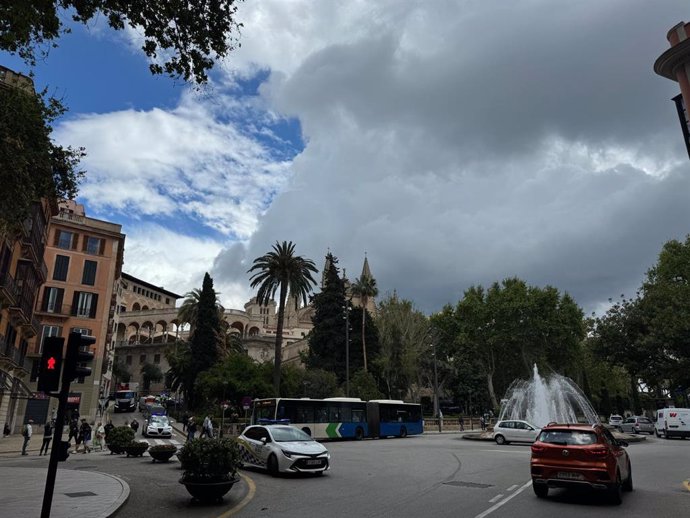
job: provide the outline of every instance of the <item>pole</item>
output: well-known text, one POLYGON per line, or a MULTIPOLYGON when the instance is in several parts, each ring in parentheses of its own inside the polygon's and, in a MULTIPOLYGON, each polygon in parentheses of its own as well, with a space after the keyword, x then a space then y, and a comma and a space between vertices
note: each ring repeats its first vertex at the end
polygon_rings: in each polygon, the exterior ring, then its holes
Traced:
POLYGON ((348 304, 346 302, 345 309, 345 316, 346 324, 345 328, 346 348, 346 397, 349 397, 349 313, 350 309, 348 304))
POLYGON ((432 353, 434 361, 433 360, 434 370, 434 396, 436 416, 438 421, 438 429, 440 433, 442 431, 441 414, 440 410, 438 392, 437 366, 437 360, 436 355, 435 344, 432 344, 433 351, 432 353))
POLYGON ((50 518, 51 509, 58 464, 58 456, 60 452, 61 441, 68 397, 69 395, 70 383, 63 380, 61 390, 58 397, 58 407, 51 451, 45 487, 41 514, 41 518, 50 518))

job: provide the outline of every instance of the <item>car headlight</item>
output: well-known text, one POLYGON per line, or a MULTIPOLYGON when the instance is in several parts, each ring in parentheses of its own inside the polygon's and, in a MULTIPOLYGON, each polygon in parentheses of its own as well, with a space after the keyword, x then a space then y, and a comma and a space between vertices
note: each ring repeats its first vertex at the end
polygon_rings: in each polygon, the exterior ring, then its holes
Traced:
POLYGON ((281 450, 284 455, 288 458, 292 458, 293 455, 298 455, 297 453, 286 450, 281 450))

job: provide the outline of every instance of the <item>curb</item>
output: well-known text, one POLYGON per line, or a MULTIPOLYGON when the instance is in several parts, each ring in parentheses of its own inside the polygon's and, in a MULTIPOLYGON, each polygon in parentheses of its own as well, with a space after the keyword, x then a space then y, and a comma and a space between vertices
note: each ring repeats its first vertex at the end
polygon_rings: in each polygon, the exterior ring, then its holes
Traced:
POLYGON ((119 498, 107 509, 102 512, 97 518, 108 518, 116 513, 127 501, 130 495, 131 490, 128 484, 124 480, 119 477, 107 473, 99 472, 89 472, 92 473, 98 473, 102 475, 106 476, 115 480, 120 484, 122 488, 122 492, 119 498))

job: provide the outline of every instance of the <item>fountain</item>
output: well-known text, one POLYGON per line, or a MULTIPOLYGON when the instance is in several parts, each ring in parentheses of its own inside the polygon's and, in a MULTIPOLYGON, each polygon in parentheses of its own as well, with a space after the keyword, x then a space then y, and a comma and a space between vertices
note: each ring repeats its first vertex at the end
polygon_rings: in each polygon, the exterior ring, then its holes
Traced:
POLYGON ((589 401, 579 387, 569 378, 556 374, 551 375, 547 379, 540 376, 536 363, 533 368, 533 376, 531 380, 515 380, 507 390, 506 400, 503 400, 499 420, 507 420, 514 419, 527 421, 541 428, 550 422, 567 423, 585 422, 591 424, 600 422, 599 417, 589 401))

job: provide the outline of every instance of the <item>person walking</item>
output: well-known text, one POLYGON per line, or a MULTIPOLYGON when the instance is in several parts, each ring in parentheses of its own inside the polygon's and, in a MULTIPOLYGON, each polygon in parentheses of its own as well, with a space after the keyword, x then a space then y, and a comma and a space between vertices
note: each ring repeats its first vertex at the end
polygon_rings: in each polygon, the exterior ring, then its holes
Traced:
POLYGON ((100 421, 98 422, 95 429, 95 439, 93 444, 94 452, 97 445, 100 451, 103 451, 104 442, 105 438, 105 428, 100 421))
POLYGON ((186 431, 187 424, 189 419, 189 417, 185 412, 182 417, 182 421, 183 431, 186 431))
POLYGON ((11 431, 8 423, 5 423, 3 430, 3 435, 4 437, 8 437, 11 433, 11 431))
POLYGON ((82 418, 82 422, 79 433, 82 439, 83 445, 83 453, 85 454, 91 452, 92 447, 91 443, 92 439, 92 429, 91 427, 85 418, 82 418))
POLYGON ((73 437, 75 440, 75 449, 78 444, 79 426, 78 420, 74 417, 70 420, 69 429, 68 442, 70 442, 73 437))
POLYGON ((189 441, 193 440, 195 435, 197 426, 194 420, 194 417, 190 417, 188 422, 187 425, 187 441, 189 441))
POLYGON ((24 426, 22 433, 24 440, 21 455, 28 455, 27 448, 32 436, 32 432, 33 432, 32 428, 33 420, 29 419, 27 423, 24 426))
POLYGON ((133 418, 131 424, 130 422, 130 426, 135 433, 135 435, 138 430, 139 426, 138 420, 137 422, 136 418, 133 418))
POLYGON ((209 416, 208 419, 206 427, 206 434, 209 439, 213 439, 214 435, 213 424, 212 420, 209 416))
POLYGON ((44 432, 42 444, 39 452, 39 456, 48 454, 50 443, 52 439, 52 435, 54 430, 52 422, 50 420, 45 423, 44 432))
POLYGON ((111 418, 106 425, 104 427, 104 435, 106 442, 110 434, 115 427, 113 424, 111 418))
POLYGON ((459 419, 459 423, 460 431, 464 431, 464 420, 463 416, 460 416, 459 419))

